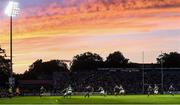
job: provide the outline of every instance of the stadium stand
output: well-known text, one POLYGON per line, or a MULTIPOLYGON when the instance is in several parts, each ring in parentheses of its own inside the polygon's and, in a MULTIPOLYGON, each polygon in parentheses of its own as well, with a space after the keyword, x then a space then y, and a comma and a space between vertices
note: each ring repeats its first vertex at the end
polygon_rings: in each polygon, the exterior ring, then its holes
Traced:
MULTIPOLYGON (((96 70, 89 70, 69 72, 57 72, 53 73, 53 80, 50 80, 50 82, 46 82, 52 84, 50 85, 44 85, 53 95, 61 95, 62 90, 68 86, 70 83, 72 87, 74 92, 84 92, 86 86, 90 85, 94 88, 94 92, 98 92, 99 87, 104 87, 105 91, 109 94, 113 94, 113 88, 117 85, 122 85, 126 91, 127 94, 142 94, 142 86, 143 88, 142 79, 142 75, 143 69, 145 74, 144 77, 145 85, 144 83, 145 88, 145 92, 146 94, 147 86, 149 85, 154 86, 154 84, 156 84, 161 88, 162 81, 161 80, 161 72, 162 68, 112 68, 100 68, 96 70)), ((173 84, 176 89, 176 91, 180 91, 180 76, 179 78, 180 72, 180 68, 163 68, 163 73, 164 81, 163 79, 164 90, 163 88, 164 93, 166 92, 171 84, 173 84)), ((28 84, 22 84, 20 81, 19 83, 21 87, 20 88, 24 90, 28 90, 23 86, 28 84)), ((32 87, 36 84, 29 84, 28 87, 32 87)), ((39 83, 39 85, 35 85, 39 88, 41 87, 39 86, 44 84, 39 83)), ((34 90, 33 92, 37 92, 37 88, 36 91, 34 90)))

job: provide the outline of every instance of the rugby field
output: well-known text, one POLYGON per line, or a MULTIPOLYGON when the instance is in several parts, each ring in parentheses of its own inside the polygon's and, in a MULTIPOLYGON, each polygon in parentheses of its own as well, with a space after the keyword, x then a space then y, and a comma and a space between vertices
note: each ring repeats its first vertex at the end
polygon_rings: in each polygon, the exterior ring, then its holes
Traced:
POLYGON ((101 96, 92 96, 89 98, 85 98, 82 96, 73 96, 70 98, 64 98, 61 96, 47 96, 41 97, 35 96, 19 97, 15 97, 11 99, 7 98, 0 98, 0 104, 180 104, 180 95, 170 96, 172 95, 153 95, 148 97, 147 95, 128 95, 124 96, 105 96, 107 97, 101 96))

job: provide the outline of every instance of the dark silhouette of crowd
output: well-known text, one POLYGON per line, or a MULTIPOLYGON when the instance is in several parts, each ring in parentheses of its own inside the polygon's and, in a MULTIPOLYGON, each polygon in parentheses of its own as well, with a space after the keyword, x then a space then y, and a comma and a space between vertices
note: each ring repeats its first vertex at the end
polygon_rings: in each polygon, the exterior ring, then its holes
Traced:
MULTIPOLYGON (((19 84, 19 87, 21 91, 22 95, 27 95, 30 93, 34 93, 30 95, 38 95, 41 86, 43 86, 46 88, 47 92, 51 93, 54 95, 62 95, 62 91, 70 85, 72 86, 73 92, 77 92, 81 93, 87 91, 84 89, 88 86, 89 86, 93 87, 94 92, 98 92, 99 87, 103 87, 107 94, 112 95, 110 94, 114 94, 114 88, 117 84, 118 86, 122 85, 127 94, 142 94, 143 92, 143 81, 142 83, 143 78, 142 77, 143 69, 134 69, 136 68, 128 69, 118 68, 116 69, 111 68, 103 70, 104 69, 102 69, 87 71, 66 72, 57 72, 53 73, 53 78, 52 85, 25 85, 19 84)), ((159 93, 162 93, 168 91, 170 85, 174 85, 175 91, 179 91, 180 89, 180 70, 178 69, 173 68, 163 69, 163 89, 161 88, 162 84, 161 77, 162 75, 161 68, 150 68, 144 70, 144 93, 147 93, 147 89, 150 84, 153 88, 155 84, 159 87, 159 93)), ((1 94, 5 96, 5 90, 1 88, 1 94)))
MULTIPOLYGON (((143 73, 143 69, 116 69, 111 69, 107 70, 97 70, 91 71, 75 72, 71 72, 70 75, 72 77, 67 78, 67 80, 65 81, 71 81, 65 83, 63 87, 65 87, 69 84, 71 84, 73 88, 73 91, 78 92, 84 92, 86 87, 89 85, 93 87, 94 88, 94 92, 98 92, 99 87, 103 87, 108 94, 113 94, 114 92, 113 90, 116 85, 122 85, 124 89, 125 89, 127 94, 142 94, 143 92, 143 78, 142 73, 143 73)), ((160 92, 168 91, 169 86, 172 85, 176 88, 176 90, 177 92, 180 88, 180 79, 179 74, 180 76, 180 71, 177 69, 164 69, 163 74, 161 72, 161 68, 153 69, 154 68, 149 69, 151 68, 144 70, 145 75, 144 76, 144 89, 145 87, 144 93, 148 92, 147 91, 147 88, 150 84, 152 87, 156 84, 160 88, 160 92), (163 88, 164 89, 161 88, 162 84, 162 76, 163 75, 163 88)), ((67 77, 66 75, 65 79, 67 77)), ((60 77, 63 78, 65 77, 60 77)))

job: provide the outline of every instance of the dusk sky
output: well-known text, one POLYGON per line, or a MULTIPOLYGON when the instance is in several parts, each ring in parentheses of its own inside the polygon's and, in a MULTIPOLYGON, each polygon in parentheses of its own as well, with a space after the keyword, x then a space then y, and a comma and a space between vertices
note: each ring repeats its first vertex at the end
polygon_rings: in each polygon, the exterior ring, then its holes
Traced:
MULTIPOLYGON (((45 61, 53 59, 63 59, 72 60, 73 56, 89 51, 100 54, 105 60, 109 53, 116 51, 121 51, 125 57, 129 58, 131 62, 142 62, 142 53, 144 50, 145 56, 145 62, 150 62, 148 63, 156 62, 156 59, 161 52, 180 51, 180 0, 18 0, 21 10, 19 15, 13 19, 13 65, 15 73, 22 73, 27 70, 32 63, 38 59, 42 59, 45 61)), ((9 18, 4 14, 4 10, 9 0, 0 0, 0 44, 2 48, 6 49, 8 56, 9 54, 9 18)))

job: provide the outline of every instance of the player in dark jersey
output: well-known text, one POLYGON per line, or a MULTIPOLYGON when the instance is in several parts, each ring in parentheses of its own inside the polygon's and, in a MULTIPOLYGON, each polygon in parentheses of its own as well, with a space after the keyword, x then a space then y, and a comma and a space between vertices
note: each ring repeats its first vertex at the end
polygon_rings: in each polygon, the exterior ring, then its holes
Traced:
POLYGON ((88 85, 85 89, 86 91, 85 95, 85 99, 87 96, 89 98, 90 97, 90 93, 94 91, 93 87, 89 85, 89 87, 88 85))
POLYGON ((119 95, 120 88, 117 84, 114 88, 114 94, 115 96, 119 95))
POLYGON ((174 95, 175 87, 174 89, 173 85, 170 85, 169 89, 169 93, 174 96, 174 95))
POLYGON ((150 84, 147 89, 148 97, 153 91, 153 89, 150 84))
POLYGON ((41 86, 40 91, 40 96, 41 98, 44 94, 46 90, 43 86, 41 86))
POLYGON ((21 94, 20 91, 20 90, 18 86, 16 89, 16 96, 19 96, 21 94))
POLYGON ((13 90, 11 86, 8 90, 8 94, 9 98, 12 98, 13 96, 13 90))

